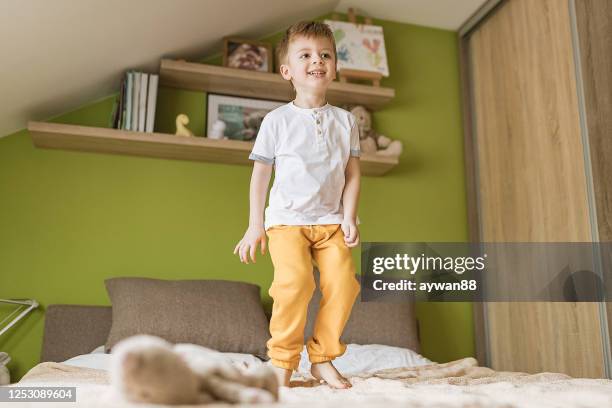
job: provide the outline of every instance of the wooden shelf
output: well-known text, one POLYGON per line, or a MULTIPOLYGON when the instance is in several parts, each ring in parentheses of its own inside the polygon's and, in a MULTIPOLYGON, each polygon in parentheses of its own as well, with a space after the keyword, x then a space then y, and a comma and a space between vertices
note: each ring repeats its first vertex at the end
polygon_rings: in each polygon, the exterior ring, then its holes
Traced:
MULTIPOLYGON (((162 59, 160 67, 160 84, 165 86, 230 95, 284 101, 291 101, 293 97, 290 84, 278 74, 254 71, 166 59, 162 59)), ((335 81, 328 87, 327 98, 330 104, 360 104, 371 110, 377 110, 394 98, 396 91, 392 88, 378 87, 360 84, 342 83, 335 81)))
MULTIPOLYGON (((230 140, 217 140, 200 137, 182 137, 169 134, 136 132, 114 129, 29 121, 28 130, 34 145, 41 148, 72 150, 90 152, 118 154, 173 159, 247 165, 252 163, 248 156, 253 146, 253 142, 230 140)), ((398 164, 398 159, 374 155, 361 155, 361 171, 363 175, 374 176, 382 175, 398 164)))

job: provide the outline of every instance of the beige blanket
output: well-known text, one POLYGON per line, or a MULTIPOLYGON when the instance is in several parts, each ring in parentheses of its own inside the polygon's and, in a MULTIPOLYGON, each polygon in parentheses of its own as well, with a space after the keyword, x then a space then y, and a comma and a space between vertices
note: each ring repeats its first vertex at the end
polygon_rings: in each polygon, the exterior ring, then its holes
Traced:
MULTIPOLYGON (((388 408, 396 406, 429 408, 433 407, 456 408, 497 407, 501 408, 526 407, 612 407, 612 380, 598 379, 575 379, 563 374, 553 373, 530 374, 514 372, 498 372, 485 367, 479 367, 472 357, 444 364, 436 364, 411 368, 396 368, 350 377, 354 387, 348 390, 335 390, 304 377, 292 382, 292 387, 282 387, 280 394, 282 405, 299 407, 326 406, 337 408, 343 407, 376 406, 388 408)), ((77 407, 146 407, 150 405, 123 403, 112 391, 108 385, 108 375, 106 371, 47 362, 39 364, 30 370, 16 386, 48 385, 77 387, 77 407)), ((49 404, 33 403, 32 407, 50 406, 49 404)), ((28 403, 15 403, 16 407, 28 407, 28 403)), ((68 406, 60 403, 56 406, 68 406)))

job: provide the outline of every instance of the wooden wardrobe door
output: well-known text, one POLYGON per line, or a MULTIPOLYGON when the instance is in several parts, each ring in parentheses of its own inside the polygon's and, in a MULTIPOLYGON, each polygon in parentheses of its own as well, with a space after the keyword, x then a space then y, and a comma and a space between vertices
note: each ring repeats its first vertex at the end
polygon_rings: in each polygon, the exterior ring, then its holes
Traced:
MULTIPOLYGON (((573 242, 592 241, 583 150, 570 25, 569 5, 567 0, 507 0, 473 31, 469 39, 469 49, 473 104, 474 156, 476 162, 480 240, 486 242, 573 242)), ((493 369, 531 372, 552 371, 580 377, 604 377, 604 363, 598 303, 491 302, 484 304, 489 362, 493 369)))

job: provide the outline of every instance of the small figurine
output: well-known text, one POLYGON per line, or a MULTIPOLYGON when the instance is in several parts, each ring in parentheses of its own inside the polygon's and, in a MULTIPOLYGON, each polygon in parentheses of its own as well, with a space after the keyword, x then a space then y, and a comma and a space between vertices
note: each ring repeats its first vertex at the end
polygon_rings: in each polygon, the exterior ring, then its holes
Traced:
POLYGON ((187 115, 183 114, 179 114, 176 118, 176 130, 175 134, 178 136, 192 137, 194 135, 192 131, 185 126, 189 123, 189 119, 187 115))
POLYGON ((213 139, 228 139, 224 134, 226 127, 226 126, 225 122, 221 120, 216 120, 212 126, 211 132, 208 134, 208 138, 213 139))

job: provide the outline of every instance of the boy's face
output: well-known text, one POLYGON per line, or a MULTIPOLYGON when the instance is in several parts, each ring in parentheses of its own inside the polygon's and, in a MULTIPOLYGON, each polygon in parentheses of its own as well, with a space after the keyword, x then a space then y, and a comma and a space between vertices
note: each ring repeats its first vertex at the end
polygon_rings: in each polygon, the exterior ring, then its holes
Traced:
POLYGON ((336 77, 336 63, 333 51, 333 46, 327 38, 315 38, 297 37, 290 42, 288 49, 287 60, 287 64, 282 64, 280 68, 281 74, 285 80, 292 80, 296 90, 305 90, 324 91, 336 77))

